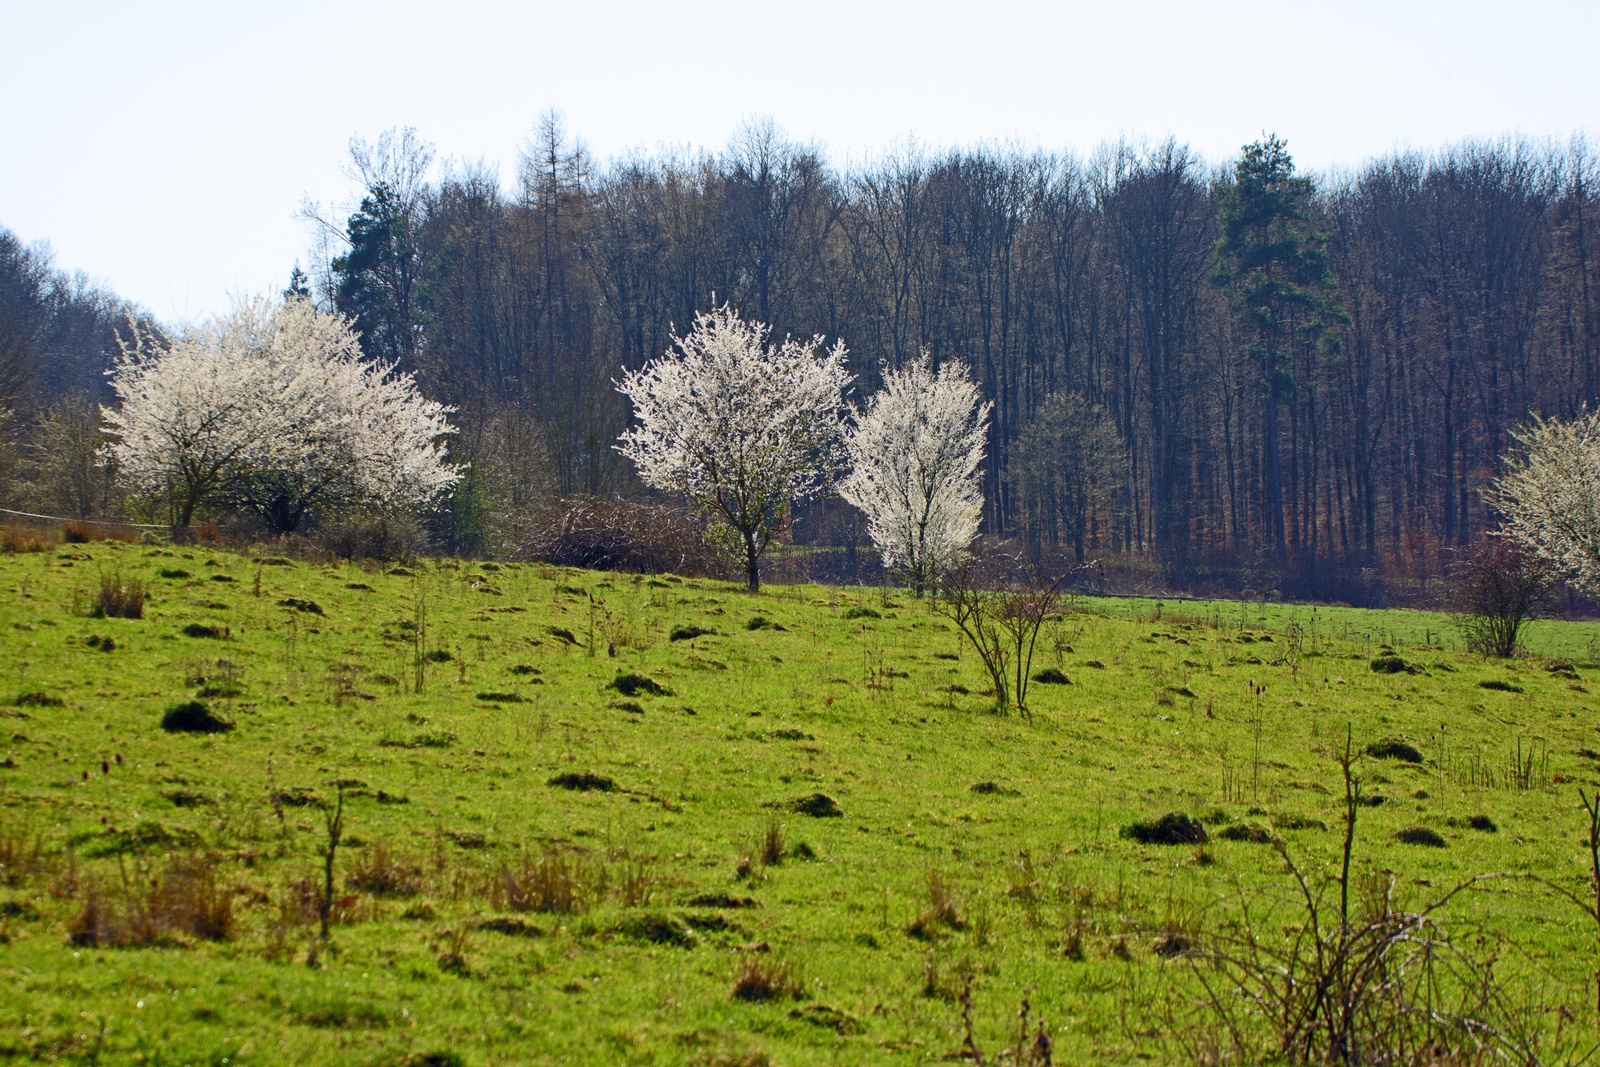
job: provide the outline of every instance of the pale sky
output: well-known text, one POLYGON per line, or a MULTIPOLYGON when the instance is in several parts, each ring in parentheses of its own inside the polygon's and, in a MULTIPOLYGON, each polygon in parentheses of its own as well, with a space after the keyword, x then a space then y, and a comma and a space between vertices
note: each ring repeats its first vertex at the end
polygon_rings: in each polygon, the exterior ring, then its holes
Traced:
POLYGON ((224 308, 230 295, 280 289, 310 241, 295 212, 302 198, 345 201, 354 190, 342 171, 348 138, 409 124, 446 159, 490 162, 507 182, 541 113, 555 108, 598 159, 668 145, 720 149, 744 119, 770 117, 795 140, 816 143, 841 164, 911 138, 935 148, 998 140, 1086 154, 1108 139, 1174 135, 1217 162, 1268 130, 1286 138, 1302 169, 1353 166, 1375 155, 1509 133, 1561 140, 1600 133, 1600 2, 1173 2, 912 2, 394 3, 83 3, 0 0, 0 226, 53 247, 58 266, 85 271, 174 324, 224 308))

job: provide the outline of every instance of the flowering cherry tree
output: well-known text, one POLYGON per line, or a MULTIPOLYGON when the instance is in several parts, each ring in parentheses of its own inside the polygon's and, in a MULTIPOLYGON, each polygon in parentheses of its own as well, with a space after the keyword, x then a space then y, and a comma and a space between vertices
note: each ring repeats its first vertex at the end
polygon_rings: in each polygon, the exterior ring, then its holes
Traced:
POLYGON ((1585 412, 1569 421, 1536 419, 1533 424, 1511 434, 1522 449, 1509 459, 1506 472, 1493 484, 1489 495, 1504 517, 1504 533, 1554 565, 1574 583, 1589 592, 1600 592, 1600 412, 1585 412))
POLYGON ((963 366, 947 362, 935 373, 926 349, 914 361, 885 375, 884 388, 872 397, 846 442, 852 470, 840 485, 840 495, 867 515, 869 534, 880 551, 885 566, 903 570, 920 597, 964 551, 977 533, 982 501, 975 474, 983 458, 988 416, 992 405, 980 402, 979 390, 963 366))
POLYGON ((826 485, 839 459, 844 389, 849 381, 842 341, 825 350, 821 336, 806 342, 767 343, 768 326, 744 319, 726 306, 697 316, 693 330, 675 340, 676 350, 625 376, 616 386, 633 402, 636 424, 621 435, 618 450, 634 462, 642 479, 651 486, 680 493, 718 521, 743 550, 749 590, 759 590, 759 558, 787 516, 789 507, 818 493, 826 485))
POLYGON ((294 298, 281 303, 260 299, 240 302, 228 313, 162 347, 136 329, 110 376, 120 405, 102 410, 113 443, 108 449, 126 475, 143 489, 175 491, 178 525, 188 527, 198 504, 215 495, 256 512, 273 532, 294 532, 312 512, 359 506, 402 506, 424 502, 455 483, 460 474, 445 460, 443 438, 452 432, 447 408, 421 396, 411 377, 386 364, 362 360, 356 336, 342 318, 317 313, 308 301, 294 298))

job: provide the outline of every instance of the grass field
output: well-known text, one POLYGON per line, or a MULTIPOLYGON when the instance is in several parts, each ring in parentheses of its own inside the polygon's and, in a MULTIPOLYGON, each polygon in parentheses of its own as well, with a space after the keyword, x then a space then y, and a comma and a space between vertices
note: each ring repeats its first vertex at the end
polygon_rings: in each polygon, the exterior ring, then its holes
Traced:
MULTIPOLYGON (((787 586, 752 596, 722 583, 445 561, 389 569, 314 565, 211 551, 106 542, 0 556, 0 752, 0 1051, 14 1058, 177 1064, 272 1063, 913 1064, 958 1051, 964 1039, 958 992, 971 976, 973 1031, 990 1054, 1010 1039, 1024 995, 1055 1041, 1056 1063, 1181 1061, 1171 1030, 1195 995, 1190 965, 1154 951, 1163 931, 1203 928, 1215 903, 1241 891, 1282 901, 1283 865, 1267 845, 1221 838, 1226 825, 1273 825, 1302 864, 1320 870, 1337 859, 1343 793, 1334 754, 1395 738, 1419 749, 1422 763, 1363 757, 1357 769, 1380 804, 1362 808, 1355 854, 1363 878, 1391 873, 1404 900, 1423 902, 1473 873, 1524 872, 1587 893, 1586 829, 1576 792, 1597 778, 1596 625, 1537 623, 1527 659, 1489 664, 1465 653, 1447 618, 1419 613, 1227 603, 1080 600, 1041 633, 1034 669, 1059 669, 1071 684, 1033 684, 1030 717, 993 713, 980 666, 944 620, 902 591, 787 586), (1124 828, 1176 810, 1212 827, 1206 847, 1137 844, 1124 828), (89 617, 105 576, 150 586, 143 619, 89 617), (343 791, 330 942, 316 934, 328 817, 343 791), (163 730, 167 710, 194 700, 234 729, 210 734, 163 730), (1432 828, 1445 847, 1401 844, 1396 830, 1432 828), (1416 673, 1368 669, 1386 646, 1416 673)), ((1594 1033, 1595 926, 1574 906, 1524 880, 1502 879, 1454 898, 1443 921, 1492 940, 1505 988, 1533 1011, 1544 1055, 1559 1061, 1594 1033)))

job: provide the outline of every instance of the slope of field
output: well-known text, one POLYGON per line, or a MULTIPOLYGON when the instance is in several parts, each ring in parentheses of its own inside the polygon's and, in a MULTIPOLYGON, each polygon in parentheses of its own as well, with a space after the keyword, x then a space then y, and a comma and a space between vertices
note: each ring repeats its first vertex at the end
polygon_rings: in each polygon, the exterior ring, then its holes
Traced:
MULTIPOLYGON (((904 593, 791 586, 753 596, 715 582, 444 561, 381 570, 110 542, 0 557, 0 863, 0 1050, 14 1057, 152 1063, 921 1063, 961 1048, 960 991, 970 977, 975 1037, 991 1054, 1012 1035, 1025 994, 1064 1063, 1179 1059, 1168 1028, 1192 1017, 1190 965, 1155 951, 1162 931, 1204 928, 1209 907, 1239 890, 1278 894, 1286 876, 1268 845, 1221 837, 1226 825, 1272 827, 1309 869, 1335 861, 1343 812, 1336 751, 1395 739, 1416 748, 1422 762, 1365 757, 1357 868, 1419 904, 1475 872, 1530 872, 1586 893, 1586 850, 1576 790, 1597 777, 1593 626, 1539 623, 1531 657, 1503 665, 1463 654, 1447 619, 1410 613, 1186 602, 1079 601, 1042 631, 1034 664, 1068 679, 1030 687, 1031 717, 993 713, 981 667, 944 619, 904 593), (1169 812, 1188 812, 1212 828, 1206 847, 1138 844, 1124 828, 1169 812), (90 617, 103 580, 118 574, 152 589, 142 619, 90 617), (344 793, 329 945, 316 937, 327 815, 344 793), (163 716, 191 700, 231 731, 164 731, 163 716), (178 886, 221 914, 207 927, 169 901, 178 886), (1431 828, 1445 847, 1402 844, 1396 830, 1431 828), (1388 648, 1409 670, 1371 670, 1388 648)), ((1541 1005, 1551 1044, 1560 1009, 1591 1021, 1595 930, 1575 906, 1510 878, 1456 897, 1445 920, 1503 936, 1501 974, 1513 994, 1541 1005)))

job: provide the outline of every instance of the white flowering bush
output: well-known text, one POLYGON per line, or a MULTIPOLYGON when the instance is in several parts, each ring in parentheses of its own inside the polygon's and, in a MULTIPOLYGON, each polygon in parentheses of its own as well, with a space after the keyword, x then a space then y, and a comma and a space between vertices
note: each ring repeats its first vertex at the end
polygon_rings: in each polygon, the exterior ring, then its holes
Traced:
POLYGON ((1567 579, 1590 593, 1600 592, 1600 412, 1586 412, 1569 421, 1537 419, 1529 426, 1511 434, 1521 449, 1508 458, 1506 472, 1493 484, 1489 496, 1504 516, 1504 533, 1558 568, 1567 579))
POLYGON ((883 389, 873 396, 846 440, 851 470, 840 484, 840 495, 865 513, 869 532, 886 566, 903 571, 920 597, 965 550, 977 533, 983 500, 976 473, 984 457, 988 415, 992 405, 980 402, 979 390, 963 366, 947 362, 935 373, 927 351, 899 370, 885 373, 883 389))
POLYGON ((198 506, 213 496, 256 512, 273 532, 295 532, 312 514, 350 508, 410 506, 428 501, 454 484, 460 473, 446 461, 444 438, 452 432, 448 408, 422 397, 412 377, 385 363, 363 360, 355 334, 343 318, 317 313, 308 300, 240 301, 231 311, 163 346, 135 328, 110 376, 119 404, 101 411, 111 443, 108 453, 137 488, 174 494, 176 525, 188 527, 198 506))
POLYGON ((642 479, 650 486, 682 494, 738 543, 745 560, 749 590, 759 590, 759 559, 786 519, 790 507, 825 489, 840 459, 843 391, 850 381, 842 341, 827 349, 819 335, 806 342, 767 343, 768 326, 744 319, 726 306, 698 316, 691 332, 675 339, 675 350, 624 377, 616 387, 632 401, 636 423, 621 436, 617 449, 634 463, 642 479))

